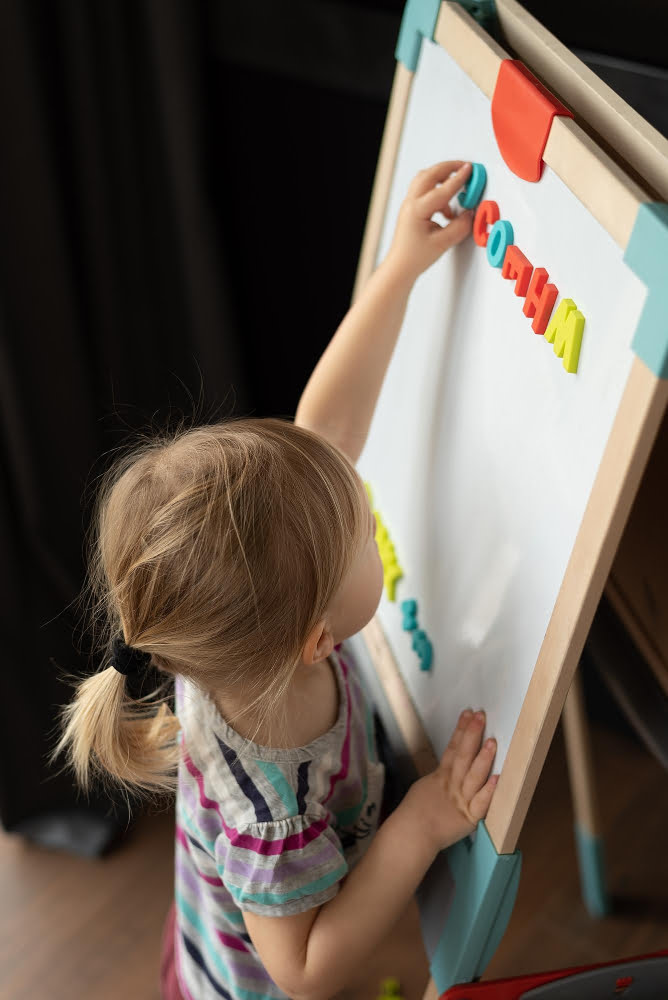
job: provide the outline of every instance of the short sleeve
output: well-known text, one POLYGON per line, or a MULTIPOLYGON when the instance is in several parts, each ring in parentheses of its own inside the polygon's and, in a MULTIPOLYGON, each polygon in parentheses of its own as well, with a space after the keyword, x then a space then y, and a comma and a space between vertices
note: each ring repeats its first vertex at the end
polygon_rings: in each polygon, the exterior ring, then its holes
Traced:
POLYGON ((225 829, 215 840, 215 859, 219 876, 241 910, 267 916, 292 915, 325 903, 336 895, 340 882, 349 870, 339 838, 326 819, 300 815, 285 820, 250 824, 239 830, 225 829))

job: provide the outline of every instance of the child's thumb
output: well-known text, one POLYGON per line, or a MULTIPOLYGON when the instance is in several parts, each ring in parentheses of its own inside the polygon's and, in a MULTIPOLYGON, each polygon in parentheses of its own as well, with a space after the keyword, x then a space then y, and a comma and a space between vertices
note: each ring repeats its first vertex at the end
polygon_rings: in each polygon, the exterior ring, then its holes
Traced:
POLYGON ((439 235, 442 242, 442 249, 444 251, 460 243, 468 236, 471 231, 474 213, 470 210, 466 210, 460 214, 443 227, 442 236, 439 235))

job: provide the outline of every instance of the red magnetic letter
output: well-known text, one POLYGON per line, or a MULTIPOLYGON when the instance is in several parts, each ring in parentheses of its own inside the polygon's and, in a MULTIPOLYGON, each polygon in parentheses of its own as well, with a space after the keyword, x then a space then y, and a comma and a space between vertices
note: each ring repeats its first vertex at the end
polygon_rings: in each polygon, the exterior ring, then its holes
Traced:
POLYGON ((517 296, 526 296, 533 266, 523 254, 516 245, 510 245, 507 249, 502 268, 502 277, 511 280, 517 279, 514 291, 517 296))
POLYGON ((482 247, 486 247, 488 238, 487 225, 493 224, 499 220, 500 216, 498 205, 495 201, 486 200, 481 202, 476 212, 473 227, 473 236, 476 244, 482 247))
POLYGON ((544 268, 535 268, 523 307, 524 314, 530 318, 535 316, 532 323, 532 328, 536 334, 543 335, 559 291, 554 284, 546 284, 549 274, 544 268))

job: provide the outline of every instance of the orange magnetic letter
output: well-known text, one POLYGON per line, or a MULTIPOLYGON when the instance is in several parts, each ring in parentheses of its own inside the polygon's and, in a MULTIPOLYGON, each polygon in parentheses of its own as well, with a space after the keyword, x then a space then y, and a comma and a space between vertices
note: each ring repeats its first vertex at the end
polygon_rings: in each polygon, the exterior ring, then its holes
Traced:
POLYGON ((500 216, 499 208, 497 202, 487 200, 481 202, 475 214, 473 228, 473 236, 476 244, 482 247, 486 247, 488 239, 488 225, 493 224, 499 220, 500 216))
POLYGON ((543 335, 547 326, 554 304, 558 294, 558 290, 555 285, 546 283, 549 276, 547 271, 543 268, 535 268, 523 307, 524 314, 529 318, 533 317, 532 328, 536 334, 543 335))
POLYGON ((514 292, 518 296, 526 296, 533 266, 519 249, 516 245, 510 245, 507 249, 502 268, 502 277, 506 279, 516 280, 514 292))

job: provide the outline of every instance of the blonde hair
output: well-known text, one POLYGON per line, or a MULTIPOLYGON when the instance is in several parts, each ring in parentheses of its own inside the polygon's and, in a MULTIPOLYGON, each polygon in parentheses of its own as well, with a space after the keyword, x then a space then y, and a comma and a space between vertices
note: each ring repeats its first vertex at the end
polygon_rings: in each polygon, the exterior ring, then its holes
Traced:
POLYGON ((179 758, 179 723, 169 705, 173 675, 183 675, 206 691, 235 691, 266 718, 285 693, 309 632, 321 618, 343 580, 362 541, 368 519, 363 488, 353 465, 343 453, 317 434, 286 421, 274 419, 243 419, 176 432, 146 441, 115 464, 102 480, 94 519, 88 581, 95 621, 103 620, 105 656, 100 671, 76 683, 75 699, 61 709, 61 739, 51 755, 52 761, 64 750, 80 786, 87 792, 92 775, 119 784, 126 793, 150 795, 174 792, 179 758), (110 663, 111 642, 120 632, 128 644, 150 654, 152 665, 166 674, 164 683, 136 701, 129 696, 124 677, 110 663))

